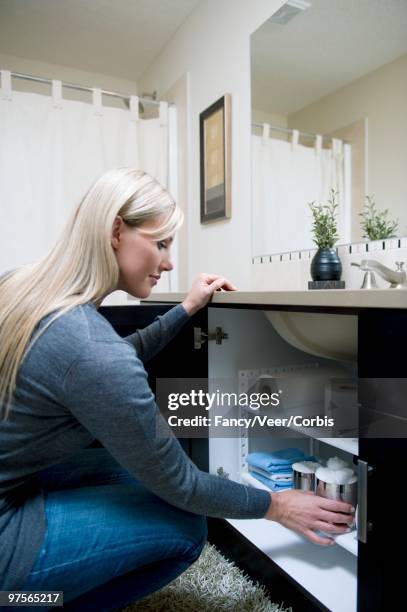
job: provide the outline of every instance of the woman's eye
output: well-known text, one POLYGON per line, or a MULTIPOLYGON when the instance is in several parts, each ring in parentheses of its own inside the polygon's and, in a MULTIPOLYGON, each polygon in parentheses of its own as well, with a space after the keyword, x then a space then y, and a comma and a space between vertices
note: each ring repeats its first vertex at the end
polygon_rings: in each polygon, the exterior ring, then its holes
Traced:
POLYGON ((163 241, 159 241, 157 244, 159 249, 162 250, 160 249, 166 248, 166 243, 163 241))

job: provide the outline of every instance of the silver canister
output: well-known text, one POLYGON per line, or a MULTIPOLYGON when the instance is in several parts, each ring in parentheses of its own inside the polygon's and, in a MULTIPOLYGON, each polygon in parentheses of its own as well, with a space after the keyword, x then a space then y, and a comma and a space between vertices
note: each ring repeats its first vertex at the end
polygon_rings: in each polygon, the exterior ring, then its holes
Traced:
MULTIPOLYGON (((316 479, 316 494, 322 497, 338 501, 343 501, 351 504, 355 509, 357 505, 357 481, 347 484, 342 484, 328 483, 317 478, 316 479)), ((355 520, 351 526, 355 527, 355 520)))
POLYGON ((316 478, 316 494, 322 497, 338 501, 343 501, 351 504, 356 508, 357 500, 357 481, 347 484, 342 484, 328 483, 316 478))
POLYGON ((315 492, 315 473, 306 473, 299 471, 293 469, 293 477, 294 489, 298 489, 306 491, 310 491, 315 492))
MULTIPOLYGON (((317 463, 313 464, 311 470, 309 466, 305 472, 302 468, 302 462, 297 462, 292 465, 293 473, 293 488, 305 491, 310 491, 315 492, 315 471, 319 464, 317 463)), ((310 467, 312 462, 307 462, 310 467)))

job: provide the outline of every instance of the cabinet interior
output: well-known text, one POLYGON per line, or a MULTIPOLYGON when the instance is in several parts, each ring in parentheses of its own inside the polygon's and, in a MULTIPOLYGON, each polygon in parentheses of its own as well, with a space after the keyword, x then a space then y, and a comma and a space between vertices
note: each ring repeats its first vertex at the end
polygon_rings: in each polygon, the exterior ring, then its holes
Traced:
MULTIPOLYGON (((278 334, 262 310, 222 308, 209 308, 208 320, 209 332, 220 326, 229 336, 220 345, 210 341, 208 348, 209 354, 209 384, 219 389, 223 380, 235 380, 236 391, 246 388, 261 374, 277 375, 282 371, 287 382, 302 372, 302 368, 336 368, 352 381, 357 379, 357 364, 352 362, 341 362, 311 355, 289 344, 278 334)), ((336 545, 329 547, 319 546, 276 523, 265 520, 241 520, 229 519, 230 523, 302 587, 333 612, 350 612, 357 609, 357 557, 358 549, 356 531, 336 537, 336 545)), ((318 430, 310 435, 309 430, 297 430, 294 437, 279 437, 268 432, 261 437, 251 435, 251 430, 241 430, 241 435, 225 438, 209 437, 209 465, 211 473, 217 473, 220 468, 233 480, 261 488, 268 488, 247 474, 246 454, 250 452, 279 450, 283 448, 296 447, 323 460, 335 456, 342 458, 355 470, 358 452, 358 440, 354 438, 334 438, 318 437, 318 430)), ((296 404, 301 408, 301 397, 296 404)))

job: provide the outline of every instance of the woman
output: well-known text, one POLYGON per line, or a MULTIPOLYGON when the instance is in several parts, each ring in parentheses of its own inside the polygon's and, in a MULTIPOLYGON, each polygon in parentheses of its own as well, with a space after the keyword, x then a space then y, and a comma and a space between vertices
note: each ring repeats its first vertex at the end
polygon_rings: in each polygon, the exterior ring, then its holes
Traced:
POLYGON ((92 186, 72 216, 57 244, 42 261, 7 274, 0 282, 0 457, 0 590, 63 590, 66 608, 76 610, 113 610, 155 591, 179 575, 198 557, 206 540, 206 516, 271 519, 297 531, 317 544, 326 545, 334 541, 314 534, 315 529, 342 534, 352 519, 349 505, 289 490, 274 495, 202 472, 188 459, 175 436, 157 439, 154 434, 158 412, 143 364, 174 336, 191 315, 206 304, 216 289, 234 290, 227 280, 214 274, 200 274, 183 302, 155 320, 149 327, 123 339, 96 310, 104 298, 117 288, 139 298, 147 298, 162 272, 171 270, 170 245, 183 216, 168 193, 152 178, 141 171, 125 168, 107 172, 92 186), (87 448, 97 438, 103 448, 87 448))

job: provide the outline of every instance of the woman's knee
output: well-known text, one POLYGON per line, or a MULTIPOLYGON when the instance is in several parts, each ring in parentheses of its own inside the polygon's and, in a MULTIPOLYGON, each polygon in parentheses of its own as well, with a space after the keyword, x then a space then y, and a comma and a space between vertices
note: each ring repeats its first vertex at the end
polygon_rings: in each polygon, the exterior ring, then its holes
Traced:
POLYGON ((188 539, 189 547, 186 555, 185 555, 190 563, 194 562, 199 557, 206 542, 208 533, 206 517, 201 515, 193 514, 191 522, 193 524, 188 526, 188 539))
POLYGON ((194 515, 197 517, 196 522, 196 534, 197 542, 199 543, 203 542, 202 546, 203 546, 207 539, 208 532, 206 516, 200 515, 194 515))

